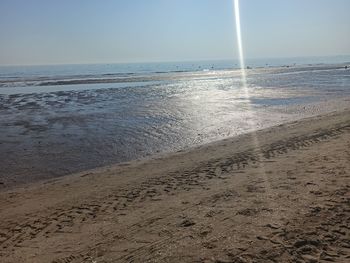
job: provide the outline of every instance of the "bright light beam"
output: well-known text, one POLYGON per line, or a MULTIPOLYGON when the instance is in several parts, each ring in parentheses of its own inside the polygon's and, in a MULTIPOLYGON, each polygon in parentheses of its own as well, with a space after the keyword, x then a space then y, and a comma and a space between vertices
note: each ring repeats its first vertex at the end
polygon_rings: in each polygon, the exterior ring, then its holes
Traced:
MULTIPOLYGON (((268 196, 271 192, 271 186, 268 178, 266 174, 265 166, 263 162, 263 156, 260 150, 260 143, 257 135, 255 130, 256 128, 256 124, 254 121, 255 118, 253 109, 250 103, 250 98, 249 91, 247 83, 246 71, 244 59, 243 45, 242 43, 241 24, 240 15, 239 0, 233 0, 234 10, 236 28, 236 32, 237 42, 239 55, 241 78, 241 82, 245 97, 247 101, 248 107, 248 123, 253 132, 251 132, 252 142, 256 149, 258 157, 261 160, 258 162, 259 168, 259 174, 262 178, 264 182, 264 186, 266 190, 265 198, 268 198, 268 196)), ((274 221, 278 221, 276 215, 272 217, 274 221)), ((271 202, 267 203, 271 205, 271 202)))
POLYGON ((239 0, 234 0, 234 12, 235 16, 236 32, 238 48, 240 65, 241 70, 242 84, 245 89, 247 85, 245 67, 243 51, 242 39, 241 28, 240 17, 239 0))
POLYGON ((248 87, 247 82, 246 71, 244 57, 243 46, 242 41, 241 24, 240 13, 239 0, 233 0, 236 31, 237 44, 238 48, 239 58, 240 67, 241 79, 241 86, 243 90, 244 95, 248 105, 248 115, 250 115, 248 119, 248 123, 250 127, 250 128, 254 129, 256 125, 257 124, 253 121, 254 117, 253 110, 250 103, 250 96, 248 87))

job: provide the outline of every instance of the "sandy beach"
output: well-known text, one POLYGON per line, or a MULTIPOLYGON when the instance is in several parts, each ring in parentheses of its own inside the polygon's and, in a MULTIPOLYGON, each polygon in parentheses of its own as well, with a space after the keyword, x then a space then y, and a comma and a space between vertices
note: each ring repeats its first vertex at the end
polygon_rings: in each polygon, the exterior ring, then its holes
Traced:
POLYGON ((54 263, 103 262, 350 262, 350 110, 300 120, 164 156, 147 160, 135 161, 79 173, 52 180, 35 183, 0 192, 0 261, 5 263, 22 262, 50 262, 54 263))

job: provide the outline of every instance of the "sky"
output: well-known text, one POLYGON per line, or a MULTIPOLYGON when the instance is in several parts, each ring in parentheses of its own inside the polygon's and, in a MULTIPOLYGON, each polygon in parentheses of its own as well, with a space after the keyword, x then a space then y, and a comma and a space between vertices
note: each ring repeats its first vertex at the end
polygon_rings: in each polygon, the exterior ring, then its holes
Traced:
MULTIPOLYGON (((147 62, 209 60, 234 59, 238 56, 235 30, 233 4, 231 0, 75 0, 0 0, 0 65, 68 64, 103 63, 147 62)), ((244 53, 246 58, 261 58, 350 55, 350 23, 349 16, 350 0, 240 0, 240 6, 244 53)))

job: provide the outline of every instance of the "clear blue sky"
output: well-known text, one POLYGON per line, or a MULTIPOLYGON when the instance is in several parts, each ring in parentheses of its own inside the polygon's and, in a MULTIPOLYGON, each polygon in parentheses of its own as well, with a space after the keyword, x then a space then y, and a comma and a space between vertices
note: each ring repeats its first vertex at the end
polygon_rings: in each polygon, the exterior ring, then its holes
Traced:
MULTIPOLYGON (((234 21, 232 0, 61 0, 57 1, 43 0, 0 0, 0 64, 51 64, 74 63, 107 63, 132 62, 230 59, 237 58, 234 21)), ((241 18, 245 56, 251 58, 259 58, 309 56, 350 54, 350 0, 241 0, 241 18)))

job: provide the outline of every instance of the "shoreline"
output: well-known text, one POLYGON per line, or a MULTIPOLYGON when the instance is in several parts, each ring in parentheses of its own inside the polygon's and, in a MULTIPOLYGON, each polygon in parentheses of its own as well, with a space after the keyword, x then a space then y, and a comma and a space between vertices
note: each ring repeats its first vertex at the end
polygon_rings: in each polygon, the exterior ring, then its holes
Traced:
MULTIPOLYGON (((263 109, 259 114, 257 110, 247 114, 257 120, 261 118, 266 120, 278 111, 281 116, 279 121, 275 115, 271 123, 267 122, 261 127, 261 121, 254 124, 257 127, 238 133, 237 135, 225 137, 202 143, 195 143, 190 146, 178 149, 174 146, 167 150, 139 156, 130 160, 112 162, 108 161, 106 165, 98 165, 97 167, 87 168, 86 165, 81 168, 71 171, 73 167, 66 167, 68 172, 60 173, 59 169, 63 170, 64 166, 58 169, 59 165, 52 163, 52 160, 49 160, 53 167, 47 165, 45 169, 41 167, 32 171, 25 166, 30 164, 18 162, 14 165, 9 166, 16 170, 14 174, 8 167, 8 175, 15 175, 14 178, 5 175, 6 168, 3 172, 3 176, 0 181, 0 192, 7 191, 46 181, 55 181, 73 174, 98 171, 108 169, 111 167, 128 165, 135 162, 143 162, 160 158, 165 158, 166 156, 184 152, 195 151, 198 149, 228 140, 235 140, 241 136, 247 135, 262 131, 275 128, 275 127, 312 118, 316 118, 320 116, 332 114, 335 112, 340 112, 349 110, 348 104, 350 100, 348 96, 343 98, 336 98, 314 102, 306 106, 298 105, 292 106, 288 108, 282 107, 276 107, 265 112, 263 109), (26 176, 23 176, 24 170, 27 170, 26 176), (18 175, 15 173, 19 173, 19 178, 18 175)), ((41 155, 36 159, 40 160, 41 155)), ((21 157, 20 153, 17 157, 21 157)), ((41 145, 42 149, 45 146, 41 145)), ((68 152, 64 154, 69 155, 68 152)))
MULTIPOLYGON (((57 91, 43 87, 35 91, 28 87, 25 94, 15 88, 12 95, 0 95, 0 158, 2 162, 0 169, 0 190, 12 188, 18 185, 62 176, 104 166, 176 151, 249 132, 253 130, 261 129, 313 115, 349 108, 348 71, 331 65, 319 65, 310 67, 263 69, 249 70, 249 85, 248 94, 240 85, 241 81, 239 73, 221 72, 177 73, 178 77, 185 76, 185 81, 169 76, 168 82, 140 87, 129 84, 122 88, 112 84, 69 86, 61 86, 65 90, 57 91)), ((65 67, 45 73, 43 77, 65 71, 70 74, 78 73, 73 69, 65 67)), ((29 76, 38 76, 46 71, 42 69, 37 72, 28 71, 29 76)), ((97 67, 94 72, 107 73, 108 69, 97 67)))
MULTIPOLYGON (((209 148, 220 148, 228 143, 236 143, 242 140, 250 147, 256 147, 256 146, 247 141, 251 139, 253 134, 260 133, 274 133, 279 132, 280 129, 302 123, 308 122, 309 120, 313 121, 331 116, 348 113, 350 116, 350 108, 343 108, 331 111, 327 110, 325 113, 314 115, 308 115, 302 118, 297 118, 289 121, 259 129, 255 129, 233 136, 198 145, 191 146, 187 148, 175 151, 161 153, 157 153, 152 155, 118 163, 98 167, 75 172, 54 178, 44 179, 32 182, 16 184, 7 188, 0 189, 0 193, 5 192, 28 188, 38 185, 47 184, 63 180, 69 180, 70 177, 90 175, 91 174, 100 174, 108 171, 112 169, 117 169, 132 166, 132 167, 144 164, 144 163, 173 158, 174 157, 180 156, 193 153, 206 151, 209 148)), ((348 102, 348 99, 344 100, 348 102)))
POLYGON ((1 222, 0 235, 0 258, 5 262, 127 262, 131 261, 156 262, 200 261, 205 262, 249 262, 254 259, 258 260, 286 262, 309 262, 329 260, 344 262, 349 259, 350 245, 346 242, 350 234, 348 222, 349 214, 348 203, 350 199, 350 150, 350 111, 346 110, 284 124, 159 157, 100 168, 52 180, 36 183, 0 193, 1 222))

